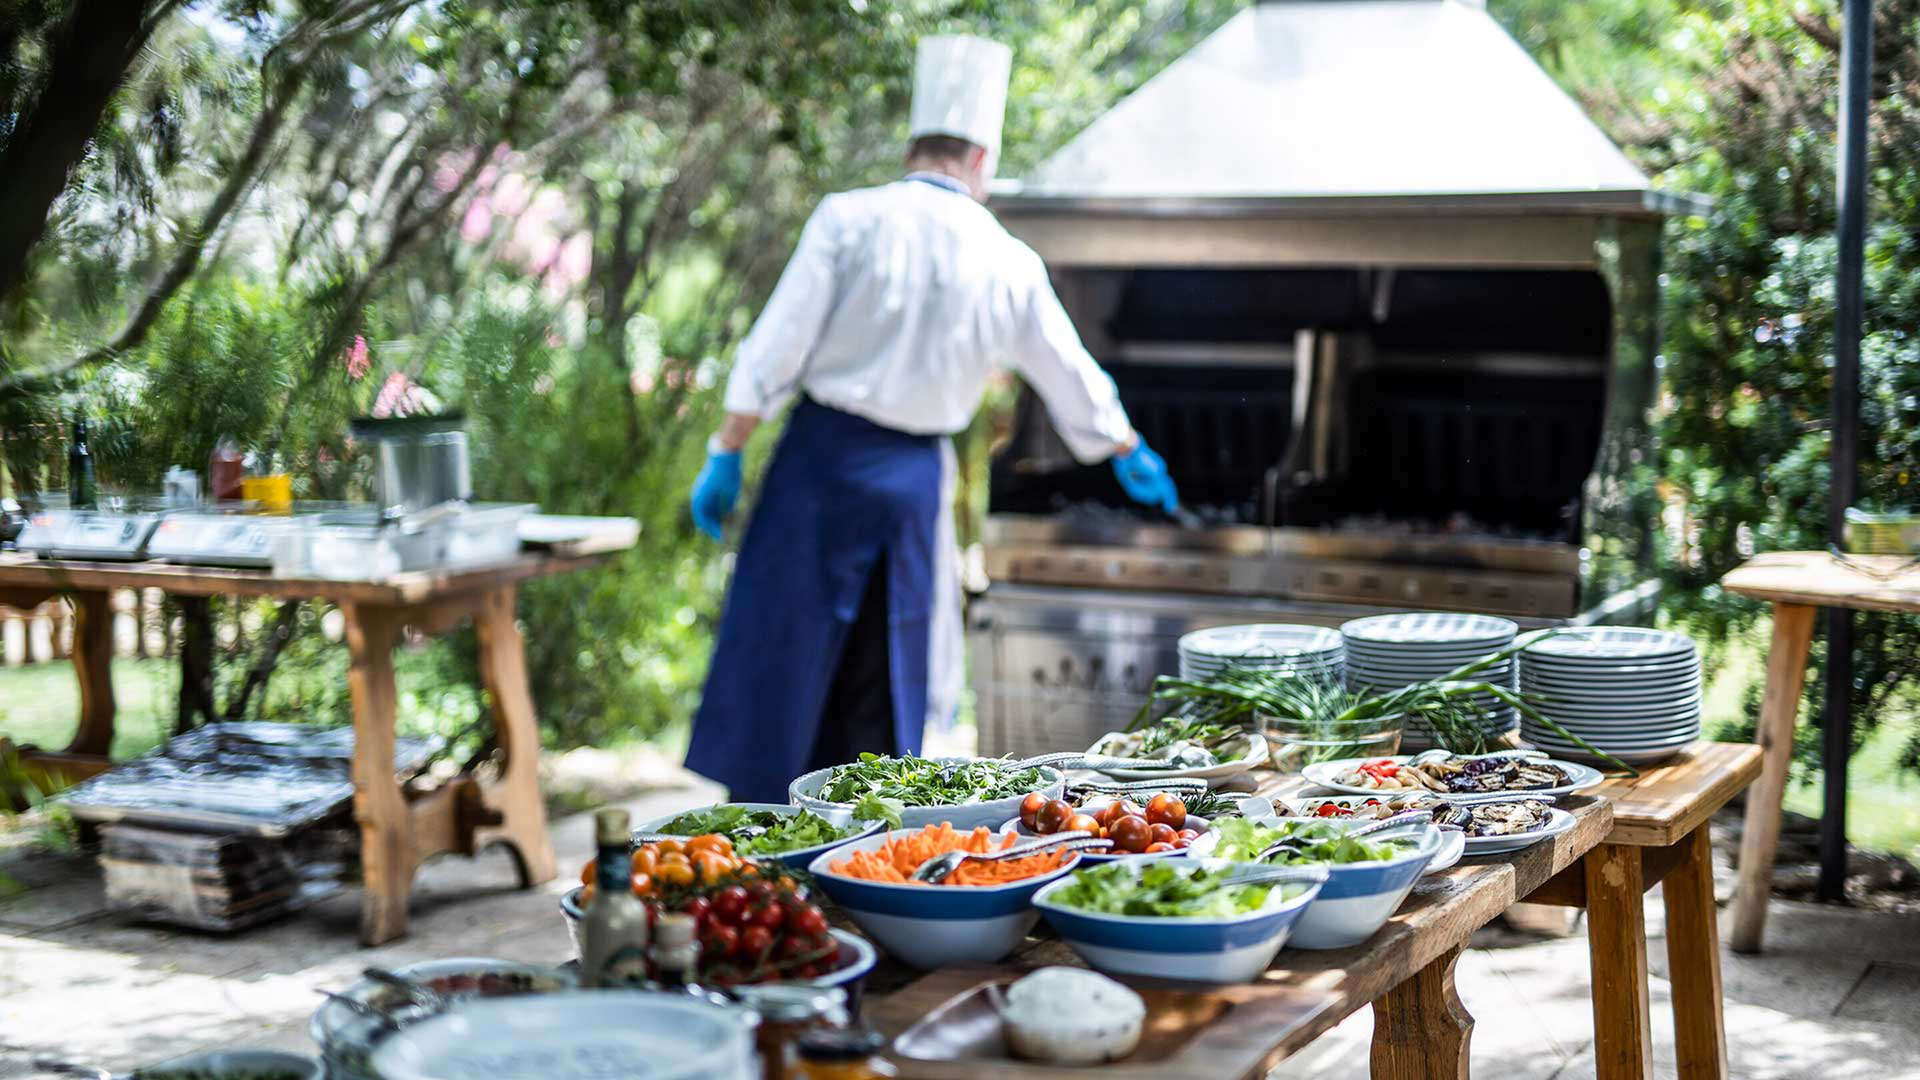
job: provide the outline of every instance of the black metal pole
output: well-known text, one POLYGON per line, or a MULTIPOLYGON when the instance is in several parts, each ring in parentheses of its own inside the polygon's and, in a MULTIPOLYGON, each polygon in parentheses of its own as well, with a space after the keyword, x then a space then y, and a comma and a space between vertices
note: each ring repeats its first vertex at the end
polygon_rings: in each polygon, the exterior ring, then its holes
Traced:
MULTIPOLYGON (((1864 310, 1862 291, 1867 193, 1867 124, 1872 65, 1872 0, 1845 0, 1842 39, 1838 180, 1839 191, 1832 408, 1832 434, 1829 533, 1832 542, 1842 542, 1845 509, 1855 500, 1857 482, 1859 352, 1864 310)), ((1846 836, 1847 777, 1851 738, 1850 698, 1853 680, 1851 613, 1835 607, 1827 612, 1827 658, 1823 752, 1824 804, 1820 830, 1821 866, 1817 895, 1824 900, 1842 900, 1847 869, 1846 836)))

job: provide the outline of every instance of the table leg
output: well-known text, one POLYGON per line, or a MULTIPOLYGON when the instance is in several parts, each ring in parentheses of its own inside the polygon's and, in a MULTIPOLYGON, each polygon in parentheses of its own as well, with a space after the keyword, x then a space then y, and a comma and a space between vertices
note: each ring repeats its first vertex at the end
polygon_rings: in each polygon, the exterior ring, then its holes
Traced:
POLYGON ((1373 1003, 1375 1023, 1370 1062, 1373 1080, 1464 1080, 1469 1074, 1469 1046, 1473 1020, 1456 993, 1455 967, 1462 948, 1456 947, 1433 961, 1373 1003))
POLYGON ((355 816, 362 833, 363 900, 360 941, 374 946, 405 934, 408 924, 408 902, 415 865, 411 813, 394 772, 396 691, 392 655, 401 626, 395 613, 384 609, 342 605, 350 654, 349 680, 354 709, 354 756, 355 816))
POLYGON ((1663 879, 1668 959, 1676 1033, 1678 1068, 1681 1080, 1725 1080, 1728 1070, 1723 1014, 1722 987, 1709 826, 1704 822, 1678 843, 1684 857, 1663 879))
POLYGON ((1604 843, 1594 848, 1583 858, 1591 967, 1597 1080, 1645 1080, 1652 1076, 1652 1041, 1643 897, 1645 886, 1639 848, 1604 843))
POLYGON ((541 884, 557 876, 556 860, 538 781, 539 740, 534 706, 527 679, 523 639, 515 623, 515 588, 505 587, 487 594, 475 619, 480 674, 493 704, 496 738, 505 759, 502 780, 485 792, 489 807, 502 817, 497 829, 484 830, 476 842, 505 841, 516 855, 523 885, 541 884))
POLYGON ((1741 841, 1731 946, 1736 952, 1758 953, 1762 946, 1774 857, 1781 823, 1781 808, 1791 760, 1795 722, 1805 675, 1808 649, 1816 608, 1806 605, 1775 603, 1765 690, 1756 738, 1763 751, 1762 775, 1747 794, 1744 828, 1741 841))
POLYGON ((110 594, 104 591, 80 591, 69 594, 75 613, 72 656, 79 684, 81 711, 78 730, 66 753, 106 757, 110 752, 115 726, 115 704, 111 679, 111 663, 113 655, 113 633, 110 594))

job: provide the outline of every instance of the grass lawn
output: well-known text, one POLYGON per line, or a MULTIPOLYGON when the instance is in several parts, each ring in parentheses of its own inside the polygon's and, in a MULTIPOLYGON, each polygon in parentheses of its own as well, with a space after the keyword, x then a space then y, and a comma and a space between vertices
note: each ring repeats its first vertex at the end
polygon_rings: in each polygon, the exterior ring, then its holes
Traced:
MULTIPOLYGON (((64 661, 0 669, 0 733, 21 744, 34 744, 47 749, 63 748, 74 734, 78 711, 78 687, 73 667, 64 661)), ((177 668, 173 660, 115 660, 111 674, 117 708, 113 757, 122 759, 137 756, 159 744, 171 729, 178 686, 177 668)))

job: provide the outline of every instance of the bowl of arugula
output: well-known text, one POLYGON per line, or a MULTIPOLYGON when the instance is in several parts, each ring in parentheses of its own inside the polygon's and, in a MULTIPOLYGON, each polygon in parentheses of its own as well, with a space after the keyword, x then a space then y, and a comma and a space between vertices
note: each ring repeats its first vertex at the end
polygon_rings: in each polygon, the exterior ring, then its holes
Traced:
POLYGON ((1050 926, 1093 967, 1106 972, 1214 983, 1247 982, 1266 970, 1301 916, 1320 892, 1326 871, 1317 867, 1302 867, 1303 881, 1252 885, 1233 885, 1232 875, 1249 867, 1215 859, 1186 858, 1111 862, 1064 877, 1041 889, 1032 900, 1050 926))
POLYGON ((851 809, 828 808, 810 809, 792 805, 763 803, 720 803, 641 823, 634 832, 649 835, 695 836, 718 833, 729 837, 736 855, 756 859, 776 858, 787 865, 804 869, 814 856, 833 847, 869 836, 885 827, 885 821, 857 818, 851 809))
POLYGON ((1018 813, 1020 801, 1030 792, 1040 792, 1050 799, 1059 798, 1065 789, 1064 773, 1046 766, 1018 767, 1018 762, 992 758, 923 758, 911 755, 896 757, 866 753, 854 762, 806 773, 792 782, 789 792, 792 803, 821 815, 837 810, 861 818, 885 818, 892 829, 916 829, 945 822, 962 831, 981 825, 993 829, 1018 813))

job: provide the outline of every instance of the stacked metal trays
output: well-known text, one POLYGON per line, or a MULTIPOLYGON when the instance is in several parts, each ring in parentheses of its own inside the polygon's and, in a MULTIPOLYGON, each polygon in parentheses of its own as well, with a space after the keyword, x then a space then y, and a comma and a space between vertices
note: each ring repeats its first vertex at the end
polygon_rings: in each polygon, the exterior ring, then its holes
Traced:
MULTIPOLYGON (((1386 691, 1441 676, 1471 662, 1511 647, 1519 633, 1517 624, 1507 619, 1481 614, 1414 612, 1363 617, 1343 624, 1339 630, 1345 644, 1347 685, 1356 690, 1386 691)), ((1500 736, 1520 726, 1517 711, 1490 694, 1475 695, 1488 736, 1500 736)), ((1506 687, 1515 686, 1515 662, 1509 658, 1475 676, 1478 680, 1506 687)), ((1431 746, 1431 731, 1416 720, 1405 729, 1401 749, 1416 750, 1431 746)))
POLYGON ((1180 676, 1185 679, 1208 679, 1216 676, 1231 666, 1256 667, 1292 672, 1308 677, 1339 683, 1343 675, 1344 649, 1340 633, 1328 627, 1299 624, 1246 624, 1206 628, 1183 635, 1178 641, 1180 676))
MULTIPOLYGON (((1639 627, 1585 627, 1535 637, 1520 653, 1520 689, 1534 699, 1538 711, 1600 750, 1630 764, 1645 764, 1669 758, 1699 736, 1702 681, 1698 650, 1685 634, 1639 627)), ((1527 741, 1560 757, 1591 757, 1590 753, 1556 732, 1528 718, 1521 727, 1527 741)))

